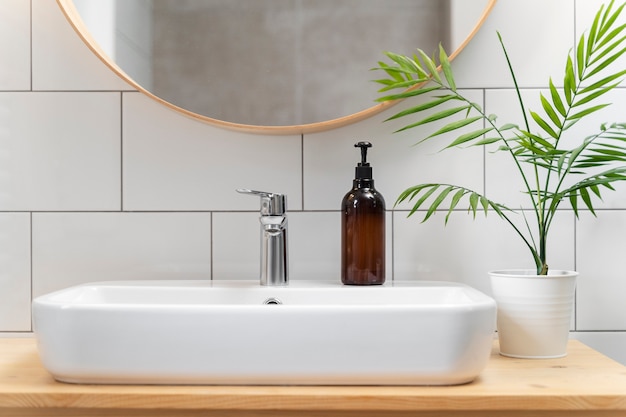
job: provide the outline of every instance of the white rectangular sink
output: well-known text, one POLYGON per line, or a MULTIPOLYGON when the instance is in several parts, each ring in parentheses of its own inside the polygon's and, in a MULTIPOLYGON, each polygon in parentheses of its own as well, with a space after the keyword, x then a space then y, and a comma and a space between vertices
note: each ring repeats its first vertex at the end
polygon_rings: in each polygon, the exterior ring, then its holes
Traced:
POLYGON ((464 284, 433 282, 394 282, 382 286, 356 287, 329 282, 293 281, 286 287, 261 287, 257 281, 128 281, 94 283, 69 288, 36 298, 33 302, 33 322, 41 358, 45 367, 57 380, 71 383, 122 384, 233 384, 364 385, 448 385, 466 383, 475 379, 486 365, 490 354, 495 327, 496 307, 493 299, 464 284))

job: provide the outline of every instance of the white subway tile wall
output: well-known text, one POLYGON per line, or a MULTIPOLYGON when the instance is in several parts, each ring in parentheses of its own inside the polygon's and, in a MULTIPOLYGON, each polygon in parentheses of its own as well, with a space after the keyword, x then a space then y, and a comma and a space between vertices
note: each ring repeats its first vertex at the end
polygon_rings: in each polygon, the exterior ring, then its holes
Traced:
POLYGON ((301 167, 301 136, 284 136, 266 137, 254 135, 243 135, 209 126, 178 114, 142 94, 136 93, 124 93, 123 106, 123 122, 124 210, 251 210, 260 208, 259 199, 235 193, 236 188, 246 188, 287 194, 289 210, 301 210, 301 167))
MULTIPOLYGON (((32 71, 28 71, 32 78, 32 90, 47 91, 53 91, 64 90, 68 91, 119 90, 127 90, 132 89, 126 82, 122 80, 100 61, 84 44, 69 24, 54 1, 46 0, 34 0, 32 4, 32 71)), ((31 4, 31 0, 11 0, 18 3, 31 4)), ((11 13, 4 13, 3 19, 9 17, 11 13)))
POLYGON ((100 210, 120 210, 120 92, 0 92, 0 99, 5 113, 1 148, 5 155, 1 168, 9 180, 5 180, 0 198, 0 209, 19 211, 100 210))
POLYGON ((0 25, 0 55, 4 64, 0 70, 0 90, 30 90, 31 86, 30 68, 31 64, 30 57, 30 2, 22 0, 6 0, 0 3, 0 16, 2 16, 2 25, 0 25))
MULTIPOLYGON (((54 0, 3 0, 0 6, 0 178, 0 335, 30 334, 30 303, 33 296, 79 283, 102 280, 151 279, 249 279, 258 277, 259 236, 258 201, 236 193, 235 188, 255 188, 288 194, 292 279, 339 279, 340 201, 351 185, 357 153, 352 144, 363 139, 374 142, 371 158, 377 184, 391 210, 400 191, 416 182, 453 181, 489 193, 492 197, 517 199, 514 174, 501 173, 502 160, 483 148, 439 152, 442 142, 413 147, 431 128, 391 135, 403 123, 382 121, 407 104, 403 103, 365 121, 326 132, 286 136, 258 135, 221 130, 177 113, 132 90, 92 54, 69 26, 54 0)), ((525 95, 533 101, 552 75, 560 86, 566 52, 589 23, 601 0, 499 0, 487 22, 454 64, 459 87, 504 121, 518 121, 515 96, 495 31, 501 31, 525 95)), ((573 336, 626 364, 626 292, 623 255, 626 251, 626 184, 616 193, 607 195, 597 218, 584 211, 579 220, 565 206, 551 233, 550 266, 580 271, 573 336)), ((444 228, 442 213, 422 225, 420 213, 407 219, 408 206, 402 204, 387 214, 387 279, 451 280, 465 282, 489 294, 488 269, 529 266, 529 258, 510 230, 497 217, 478 215, 475 221, 460 208, 444 228)), ((625 120, 626 91, 621 87, 608 98, 615 104, 590 123, 577 127, 581 137, 602 121, 625 120)))
POLYGON ((27 213, 0 213, 0 330, 5 331, 22 331, 30 329, 30 311, 29 306, 31 299, 31 284, 30 247, 31 215, 27 213))
POLYGON ((205 279, 210 277, 211 261, 211 213, 158 213, 154 212, 146 213, 63 212, 59 213, 33 213, 32 228, 32 291, 34 297, 67 286, 87 282, 138 279, 142 280, 165 279, 205 279))

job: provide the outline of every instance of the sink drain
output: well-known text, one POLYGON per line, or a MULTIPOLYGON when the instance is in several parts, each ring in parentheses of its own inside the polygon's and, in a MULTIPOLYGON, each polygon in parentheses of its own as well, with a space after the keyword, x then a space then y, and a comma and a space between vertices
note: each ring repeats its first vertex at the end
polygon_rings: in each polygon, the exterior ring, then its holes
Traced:
POLYGON ((277 298, 272 297, 267 299, 263 302, 263 304, 274 305, 278 305, 282 304, 282 302, 281 300, 277 298))

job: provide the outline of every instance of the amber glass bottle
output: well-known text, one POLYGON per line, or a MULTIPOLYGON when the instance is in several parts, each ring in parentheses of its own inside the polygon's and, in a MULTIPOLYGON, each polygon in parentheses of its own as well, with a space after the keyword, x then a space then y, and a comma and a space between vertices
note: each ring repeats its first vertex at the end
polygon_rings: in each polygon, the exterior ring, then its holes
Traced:
POLYGON ((342 201, 342 237, 341 278, 343 284, 352 285, 379 285, 385 283, 385 202, 383 196, 375 189, 371 166, 367 162, 367 149, 373 145, 367 142, 360 142, 354 145, 361 148, 361 162, 357 165, 352 189, 346 194, 342 201))

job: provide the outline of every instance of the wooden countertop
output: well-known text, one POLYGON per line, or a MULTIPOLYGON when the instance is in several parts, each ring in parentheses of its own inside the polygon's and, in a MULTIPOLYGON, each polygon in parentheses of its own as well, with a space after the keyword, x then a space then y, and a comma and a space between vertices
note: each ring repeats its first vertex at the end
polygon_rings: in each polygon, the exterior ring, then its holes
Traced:
POLYGON ((568 357, 560 359, 540 360, 522 360, 503 357, 497 354, 497 341, 488 366, 477 380, 467 385, 447 387, 357 387, 346 386, 326 387, 300 386, 160 386, 76 385, 56 382, 43 368, 39 360, 34 339, 0 339, 0 417, 45 416, 188 416, 416 416, 439 417, 448 416, 479 417, 492 416, 539 417, 543 416, 576 417, 584 416, 603 417, 626 416, 626 368, 577 341, 570 341, 568 357))

